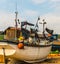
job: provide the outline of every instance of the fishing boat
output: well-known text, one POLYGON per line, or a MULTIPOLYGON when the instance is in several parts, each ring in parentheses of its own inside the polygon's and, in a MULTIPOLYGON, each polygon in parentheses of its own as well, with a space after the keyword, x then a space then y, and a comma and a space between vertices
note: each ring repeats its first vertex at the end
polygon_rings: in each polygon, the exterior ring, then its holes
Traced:
MULTIPOLYGON (((8 41, 0 41, 0 55, 4 55, 4 51, 5 53, 5 57, 10 58, 12 58, 16 60, 21 60, 29 63, 38 62, 46 59, 47 55, 50 53, 51 49, 51 45, 52 43, 41 45, 24 45, 24 48, 23 49, 19 49, 18 46, 18 45, 19 44, 8 41)), ((43 42, 45 42, 44 40, 43 42)))
MULTIPOLYGON (((16 40, 16 37, 17 36, 16 33, 17 33, 17 12, 16 12, 16 19, 15 22, 16 22, 16 27, 15 27, 15 36, 14 36, 16 41, 11 40, 11 39, 9 40, 9 39, 0 40, 0 55, 3 55, 4 56, 4 60, 6 58, 8 59, 8 58, 11 58, 15 60, 20 60, 20 61, 24 61, 29 63, 39 62, 45 60, 50 52, 51 51, 51 47, 52 47, 52 41, 48 39, 44 38, 41 39, 41 37, 38 36, 37 32, 34 31, 35 33, 33 33, 34 35, 33 36, 29 32, 26 32, 26 29, 24 29, 22 34, 23 35, 23 33, 26 35, 27 38, 26 39, 23 39, 22 37, 20 37, 23 40, 23 44, 22 43, 20 43, 21 42, 21 39, 20 42, 16 40), (32 37, 30 37, 31 35, 32 37), (25 31, 25 32, 24 31, 25 31), (29 35, 29 36, 28 36, 29 35), (27 36, 28 36, 28 37, 27 36)), ((11 35, 12 33, 10 33, 7 31, 9 34, 8 35, 10 34, 11 38, 13 37, 11 35)), ((43 34, 44 34, 44 27, 43 27, 43 34)), ((31 25, 31 24, 28 23, 25 23, 25 24, 28 24, 31 25)), ((43 26, 44 26, 45 22, 43 23, 43 26)), ((11 31, 10 32, 11 32, 11 31)))
POLYGON ((36 41, 31 43, 30 43, 25 40, 23 48, 19 48, 19 46, 18 48, 19 42, 15 42, 7 40, 0 41, 0 55, 2 55, 7 58, 12 58, 16 60, 19 60, 24 61, 30 63, 42 61, 46 59, 48 54, 50 53, 52 45, 52 44, 53 43, 48 40, 43 39, 42 41, 41 39, 39 43, 38 41, 36 45, 36 41))

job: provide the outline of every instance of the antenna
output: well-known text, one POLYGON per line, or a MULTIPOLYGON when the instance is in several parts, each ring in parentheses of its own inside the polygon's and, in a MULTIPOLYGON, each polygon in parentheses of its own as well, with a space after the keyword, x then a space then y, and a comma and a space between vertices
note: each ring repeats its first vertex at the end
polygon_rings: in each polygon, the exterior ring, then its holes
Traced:
POLYGON ((18 19, 17 18, 18 13, 17 8, 17 0, 16 2, 16 7, 15 18, 15 23, 16 23, 15 27, 17 28, 18 25, 17 24, 18 19))
POLYGON ((16 2, 16 12, 17 10, 17 0, 16 2))
POLYGON ((18 13, 17 8, 17 0, 16 1, 16 7, 15 18, 15 40, 17 40, 17 28, 18 26, 17 21, 18 21, 17 17, 18 13))

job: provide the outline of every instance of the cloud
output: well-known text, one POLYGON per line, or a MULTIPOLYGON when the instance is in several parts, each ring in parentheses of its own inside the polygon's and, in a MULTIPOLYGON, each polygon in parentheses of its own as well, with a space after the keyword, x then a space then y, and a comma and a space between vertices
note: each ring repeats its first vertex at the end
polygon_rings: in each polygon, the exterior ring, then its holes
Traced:
MULTIPOLYGON (((54 34, 60 34, 60 16, 52 13, 48 13, 48 14, 43 15, 40 17, 40 21, 38 22, 42 22, 43 19, 45 19, 45 22, 48 23, 44 26, 52 30, 54 30, 54 34)), ((39 24, 38 23, 40 32, 42 32, 43 27, 42 24, 39 24)))
POLYGON ((3 3, 7 1, 8 0, 0 0, 0 3, 3 3))
POLYGON ((49 0, 50 7, 53 13, 57 13, 59 16, 60 12, 59 14, 60 8, 60 0, 49 0))
POLYGON ((27 16, 34 16, 38 15, 38 12, 33 10, 26 10, 25 13, 27 16))
MULTIPOLYGON (((0 11, 0 30, 4 30, 9 27, 15 27, 15 13, 8 12, 2 11, 0 11)), ((18 13, 18 18, 20 22, 25 20, 25 18, 21 17, 18 13)), ((19 27, 20 27, 19 23, 18 26, 19 27)))
POLYGON ((56 2, 60 2, 60 0, 51 0, 49 1, 56 2))
POLYGON ((60 33, 60 16, 52 13, 48 13, 50 14, 46 14, 42 16, 44 17, 46 22, 47 22, 47 27, 48 27, 54 30, 54 33, 60 33))
POLYGON ((47 1, 48 2, 60 2, 60 0, 33 0, 31 1, 35 4, 41 4, 47 1))
POLYGON ((35 4, 40 4, 45 2, 47 0, 33 0, 31 1, 35 4))
POLYGON ((13 13, 1 12, 0 10, 0 30, 4 30, 5 29, 9 26, 12 26, 14 23, 14 14, 13 13))

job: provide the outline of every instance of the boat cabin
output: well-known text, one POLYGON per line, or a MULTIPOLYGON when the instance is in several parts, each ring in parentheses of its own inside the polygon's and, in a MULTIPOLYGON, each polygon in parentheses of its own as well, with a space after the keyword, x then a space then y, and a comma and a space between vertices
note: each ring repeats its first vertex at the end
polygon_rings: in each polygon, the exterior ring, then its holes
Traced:
POLYGON ((15 41, 15 37, 16 38, 18 39, 20 36, 24 36, 25 39, 28 39, 30 35, 31 31, 25 28, 23 28, 24 24, 31 25, 33 26, 33 24, 27 22, 23 22, 23 25, 21 22, 22 26, 21 25, 22 28, 9 27, 4 31, 4 39, 7 40, 15 41))
POLYGON ((15 33, 17 34, 16 37, 18 38, 20 35, 20 28, 17 28, 17 29, 13 27, 8 27, 4 32, 4 39, 9 40, 14 40, 15 38, 15 33), (17 31, 15 31, 15 30, 16 30, 17 31))
POLYGON ((20 28, 22 29, 18 28, 17 29, 13 27, 8 27, 4 32, 4 39, 9 40, 10 40, 14 41, 15 39, 15 37, 19 38, 21 35, 23 36, 27 39, 29 37, 30 31, 26 30, 28 29, 20 28), (16 34, 16 36, 14 35, 16 34), (21 33, 22 33, 23 34, 21 34, 21 33))

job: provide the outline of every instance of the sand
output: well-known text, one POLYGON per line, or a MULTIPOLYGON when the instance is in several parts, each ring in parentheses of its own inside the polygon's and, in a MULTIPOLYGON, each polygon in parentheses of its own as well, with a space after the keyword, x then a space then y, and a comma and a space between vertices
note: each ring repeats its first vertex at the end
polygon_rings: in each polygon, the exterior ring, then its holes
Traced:
MULTIPOLYGON (((35 63, 32 64, 60 64, 60 55, 59 57, 60 53, 59 55, 54 54, 52 55, 48 55, 47 59, 41 62, 35 63)), ((3 56, 0 56, 0 64, 4 64, 3 56)), ((21 62, 17 63, 17 62, 14 64, 27 64, 29 63, 21 62)), ((11 61, 7 64, 13 64, 11 61)))

